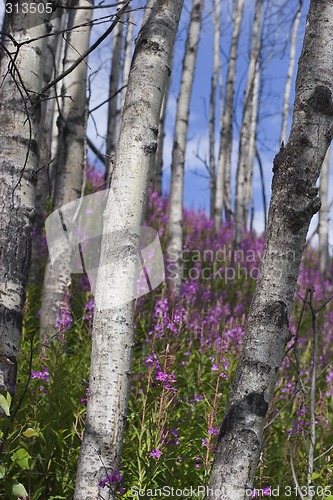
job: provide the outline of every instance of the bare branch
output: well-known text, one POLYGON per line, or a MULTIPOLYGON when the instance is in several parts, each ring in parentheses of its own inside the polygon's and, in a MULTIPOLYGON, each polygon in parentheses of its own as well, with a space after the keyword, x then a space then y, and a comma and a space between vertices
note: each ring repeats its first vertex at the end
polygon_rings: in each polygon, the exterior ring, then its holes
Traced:
POLYGON ((127 1, 123 8, 118 11, 114 16, 116 18, 111 25, 102 36, 97 39, 95 43, 78 58, 69 68, 54 79, 41 89, 41 94, 44 93, 70 73, 92 52, 104 41, 113 30, 117 24, 120 20, 121 15, 125 12, 131 0, 127 0, 127 1))

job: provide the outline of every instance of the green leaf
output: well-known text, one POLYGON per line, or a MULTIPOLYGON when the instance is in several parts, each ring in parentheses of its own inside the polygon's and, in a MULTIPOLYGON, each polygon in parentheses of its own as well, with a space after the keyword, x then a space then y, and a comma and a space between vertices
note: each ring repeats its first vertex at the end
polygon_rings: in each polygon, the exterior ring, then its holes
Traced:
POLYGON ((6 470, 5 466, 1 465, 0 466, 0 479, 4 478, 6 474, 6 470))
POLYGON ((31 458, 30 454, 24 448, 20 448, 11 456, 11 460, 16 463, 23 469, 30 469, 29 460, 31 458))
POLYGON ((330 496, 325 496, 325 500, 333 500, 333 495, 328 495, 330 496))
POLYGON ((10 406, 7 401, 5 397, 1 394, 0 397, 0 406, 4 411, 7 416, 10 416, 10 410, 9 412, 10 406))
POLYGON ((37 436, 37 432, 32 428, 28 428, 21 434, 24 436, 29 438, 32 437, 37 436))
POLYGON ((320 476, 321 478, 321 474, 318 472, 314 472, 311 476, 311 480, 314 480, 319 478, 320 476))
POLYGON ((21 483, 17 483, 12 486, 12 494, 16 496, 17 497, 23 497, 28 495, 28 494, 23 484, 21 483))
POLYGON ((6 395, 6 400, 8 404, 9 408, 11 406, 12 398, 10 393, 8 391, 6 395))

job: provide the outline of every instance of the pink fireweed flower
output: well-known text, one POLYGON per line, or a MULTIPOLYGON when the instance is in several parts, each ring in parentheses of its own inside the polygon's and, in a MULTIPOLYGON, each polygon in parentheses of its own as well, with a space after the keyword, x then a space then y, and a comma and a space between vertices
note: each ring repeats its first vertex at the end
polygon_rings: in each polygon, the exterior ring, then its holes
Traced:
POLYGON ((158 371, 156 375, 156 380, 159 381, 164 382, 168 382, 168 380, 169 378, 167 373, 160 371, 158 371))
POLYGON ((159 459, 162 453, 159 449, 154 449, 150 452, 150 456, 154 458, 159 459))
POLYGON ((58 318, 56 322, 56 327, 59 333, 64 333, 70 329, 73 323, 73 322, 70 310, 68 306, 66 305, 64 303, 59 312, 58 318))
POLYGON ((259 491, 254 488, 252 491, 252 495, 251 498, 256 498, 262 495, 265 496, 271 496, 271 487, 265 487, 267 488, 260 489, 260 493, 257 492, 259 491))
POLYGON ((218 435, 219 433, 219 428, 215 427, 209 427, 208 430, 208 434, 211 435, 218 435))
POLYGON ((99 482, 99 487, 103 488, 107 485, 109 485, 121 482, 122 481, 122 477, 119 471, 115 470, 112 474, 107 474, 105 478, 99 482))
POLYGON ((38 379, 43 380, 47 382, 49 381, 49 372, 48 367, 44 367, 42 371, 37 371, 31 370, 31 379, 38 379))

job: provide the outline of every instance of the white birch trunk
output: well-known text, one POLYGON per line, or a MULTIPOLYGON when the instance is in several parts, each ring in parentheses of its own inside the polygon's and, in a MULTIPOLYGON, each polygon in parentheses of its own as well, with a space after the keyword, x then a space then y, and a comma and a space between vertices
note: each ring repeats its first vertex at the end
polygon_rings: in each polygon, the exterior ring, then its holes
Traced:
MULTIPOLYGON (((171 81, 171 76, 169 76, 166 90, 163 101, 159 126, 158 144, 157 149, 154 160, 153 170, 152 177, 152 190, 162 196, 163 162, 164 139, 165 135, 165 125, 167 106, 168 102, 169 92, 171 81)), ((172 60, 170 63, 170 68, 172 68, 172 60)))
MULTIPOLYGON (((53 205, 54 210, 59 209, 64 205, 80 197, 86 160, 86 125, 87 105, 86 88, 87 66, 86 61, 82 61, 71 73, 64 78, 62 88, 62 100, 61 113, 58 120, 58 146, 55 161, 56 178, 53 205)), ((44 277, 42 296, 42 303, 40 315, 40 334, 42 343, 48 337, 54 336, 57 319, 60 307, 64 299, 64 295, 70 281, 71 254, 62 254, 60 258, 52 264, 49 257, 47 260, 44 277)), ((65 70, 70 67, 80 54, 84 53, 89 46, 90 26, 70 31, 64 66, 65 70)), ((77 9, 73 20, 74 26, 91 21, 92 9, 77 9)), ((80 0, 79 6, 90 5, 88 0, 80 0)))
POLYGON ((290 137, 286 147, 281 149, 274 159, 274 173, 266 242, 260 270, 260 276, 251 306, 242 350, 226 412, 219 436, 210 484, 211 489, 221 491, 216 495, 209 494, 207 498, 229 500, 250 498, 262 443, 265 418, 273 393, 278 371, 290 338, 289 319, 293 305, 294 293, 307 232, 312 216, 321 208, 316 184, 324 158, 333 135, 333 24, 333 0, 311 0, 302 54, 299 62, 293 120, 290 137))
POLYGON ((231 166, 231 159, 233 135, 233 115, 234 97, 236 78, 236 64, 240 31, 243 16, 244 4, 244 0, 234 0, 233 5, 233 27, 232 38, 229 56, 229 62, 226 85, 226 92, 222 123, 221 136, 221 142, 217 169, 215 214, 214 221, 216 230, 220 229, 222 222, 222 210, 224 205, 227 219, 231 219, 231 188, 230 184, 231 166))
POLYGON ((182 241, 183 233, 182 229, 183 219, 183 196, 184 174, 186 147, 192 88, 194 77, 198 45, 199 45, 202 18, 203 0, 193 0, 191 15, 183 62, 182 75, 177 105, 175 129, 172 155, 169 216, 167 228, 167 282, 170 295, 174 293, 178 295, 180 289, 182 278, 182 264, 180 259, 180 255, 182 250, 182 241))
MULTIPOLYGON (((169 96, 170 87, 171 83, 171 73, 170 73, 167 84, 162 106, 159 127, 158 145, 154 160, 152 179, 152 187, 153 191, 159 193, 160 197, 162 194, 163 168, 163 154, 164 148, 165 128, 165 124, 167 112, 167 108, 169 96)), ((173 63, 173 51, 170 56, 169 65, 172 71, 173 63)))
POLYGON ((329 245, 328 234, 329 230, 328 225, 329 208, 328 191, 329 182, 330 160, 330 149, 328 149, 322 168, 321 172, 320 181, 320 196, 322 204, 319 213, 319 227, 318 225, 319 243, 320 271, 323 275, 327 275, 329 271, 329 245))
POLYGON ((217 89, 220 67, 220 47, 221 25, 221 2, 218 0, 214 0, 213 4, 214 8, 214 45, 213 66, 211 82, 210 105, 209 132, 209 153, 210 191, 210 217, 213 218, 215 210, 216 175, 215 154, 215 129, 216 113, 217 89))
POLYGON ((258 68, 258 63, 260 51, 261 26, 262 12, 262 0, 257 0, 255 10, 252 33, 252 42, 250 54, 247 83, 245 94, 242 124, 240 133, 238 162, 236 180, 235 215, 235 241, 237 245, 241 242, 244 227, 247 221, 247 186, 249 178, 252 178, 251 173, 253 166, 254 159, 253 142, 252 143, 252 157, 250 157, 250 147, 252 138, 251 133, 256 133, 253 129, 254 97, 254 87, 256 75, 258 68))
MULTIPOLYGON (((122 86, 127 85, 128 79, 131 63, 132 56, 133 38, 133 27, 132 16, 130 12, 127 15, 127 27, 125 43, 124 59, 122 77, 122 86)), ((121 92, 121 98, 120 100, 121 102, 120 106, 121 114, 123 109, 127 90, 126 86, 121 92)))
POLYGON ((8 16, 10 22, 6 23, 6 31, 19 43, 33 39, 38 40, 21 46, 15 60, 15 65, 11 67, 11 73, 6 74, 10 65, 9 53, 13 56, 17 49, 7 36, 3 36, 3 48, 0 71, 1 91, 2 95, 0 103, 0 261, 0 389, 12 391, 15 385, 17 360, 22 322, 22 315, 25 296, 25 288, 28 276, 30 261, 32 228, 35 212, 35 199, 36 169, 38 164, 39 150, 39 138, 40 92, 42 81, 43 54, 46 46, 46 38, 39 38, 47 33, 48 16, 39 17, 39 24, 37 20, 37 14, 15 14, 8 16))
POLYGON ((81 449, 74 500, 96 500, 100 496, 105 499, 115 498, 113 491, 107 487, 99 487, 99 482, 118 468, 126 419, 130 377, 133 334, 133 300, 119 307, 119 297, 133 288, 135 279, 135 263, 131 262, 133 267, 126 269, 126 259, 137 254, 140 229, 144 215, 150 176, 150 166, 157 147, 157 138, 161 107, 170 69, 168 65, 184 0, 156 0, 152 10, 139 34, 132 62, 115 161, 110 192, 104 216, 104 234, 102 242, 101 263, 98 274, 95 299, 96 303, 92 338, 93 342, 90 381, 90 395, 88 401, 85 433, 81 449))
MULTIPOLYGON (((58 144, 58 138, 59 138, 57 122, 61 111, 61 98, 57 97, 55 103, 53 113, 51 129, 50 133, 51 135, 51 158, 55 159, 57 154, 58 144)), ((67 44, 62 35, 59 43, 58 48, 56 64, 56 73, 54 76, 60 75, 64 70, 64 66, 66 63, 66 58, 67 44)), ((54 162, 50 166, 50 175, 49 173, 51 187, 54 192, 55 177, 56 175, 56 166, 54 162)), ((69 20, 69 13, 65 12, 64 16, 62 18, 61 23, 61 27, 63 30, 67 27, 69 20)), ((53 88, 55 95, 60 96, 63 82, 62 81, 55 84, 53 88)), ((72 17, 73 12, 72 10, 71 15, 72 17)))
MULTIPOLYGON (((45 205, 47 197, 51 195, 52 189, 50 172, 52 168, 51 146, 52 142, 52 128, 54 121, 54 111, 56 104, 56 88, 52 87, 48 93, 48 98, 41 103, 40 137, 40 154, 38 166, 37 177, 36 197, 35 202, 36 214, 34 224, 34 237, 32 243, 32 251, 30 273, 30 279, 36 282, 39 276, 41 268, 40 247, 43 228, 45 220, 45 205)), ((49 37, 45 54, 45 59, 43 81, 43 85, 47 84, 55 77, 56 73, 59 69, 60 56, 64 40, 62 35, 56 34, 66 28, 66 13, 64 12, 51 21, 53 36, 49 37)))
POLYGON ((245 225, 247 221, 249 205, 251 202, 251 207, 254 206, 253 201, 252 184, 253 176, 254 162, 256 154, 256 146, 257 130, 258 116, 259 94, 260 73, 259 62, 258 60, 255 76, 254 82, 252 104, 252 114, 251 121, 250 138, 248 156, 249 169, 246 171, 245 182, 245 202, 244 225, 245 225))
POLYGON ((123 22, 118 22, 114 32, 112 55, 112 65, 110 74, 109 91, 108 118, 108 122, 106 144, 106 148, 105 169, 106 167, 105 179, 110 179, 112 167, 112 163, 115 153, 118 137, 119 119, 120 115, 118 105, 118 96, 114 97, 119 87, 121 68, 121 60, 123 36, 122 37, 123 29, 123 22))
POLYGON ((280 144, 285 143, 287 138, 287 132, 289 116, 290 106, 290 98, 292 79, 294 73, 297 41, 297 37, 301 15, 303 0, 300 0, 297 12, 294 20, 292 32, 291 43, 290 48, 289 63, 286 82, 285 86, 283 106, 283 110, 282 123, 280 137, 280 144))

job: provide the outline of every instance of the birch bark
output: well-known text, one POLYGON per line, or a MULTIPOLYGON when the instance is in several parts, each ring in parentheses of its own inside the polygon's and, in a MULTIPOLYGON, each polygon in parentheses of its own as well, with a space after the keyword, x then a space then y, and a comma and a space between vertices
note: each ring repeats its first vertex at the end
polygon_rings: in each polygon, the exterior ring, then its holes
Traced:
MULTIPOLYGON (((58 120, 58 146, 54 166, 56 173, 53 209, 55 210, 80 197, 81 193, 86 157, 86 124, 87 106, 86 87, 87 65, 86 61, 82 61, 75 69, 64 78, 62 88, 62 101, 60 113, 58 120)), ((64 293, 70 282, 71 267, 71 254, 62 254, 60 258, 52 264, 48 257, 44 277, 42 296, 42 303, 40 315, 40 334, 42 343, 47 337, 54 335, 60 307, 64 299, 64 293)), ((84 53, 89 46, 90 28, 88 26, 70 31, 64 64, 64 70, 70 67, 80 54, 84 53)), ((92 9, 76 9, 69 20, 71 26, 80 25, 91 21, 92 9)), ((80 0, 79 6, 90 6, 88 0, 80 0)))
POLYGON ((210 105, 209 132, 209 154, 210 162, 209 160, 210 182, 210 214, 211 218, 214 218, 215 204, 216 182, 215 148, 215 131, 216 113, 217 89, 220 67, 220 47, 221 25, 221 2, 218 0, 214 0, 213 7, 214 5, 214 45, 213 68, 211 82, 210 105))
POLYGON ((47 16, 37 22, 37 14, 13 13, 5 24, 8 36, 3 35, 3 49, 0 70, 1 93, 0 108, 0 357, 0 389, 12 391, 16 381, 16 371, 26 286, 30 262, 32 229, 35 212, 34 205, 36 175, 39 153, 39 130, 41 77, 46 38, 40 38, 48 32, 47 16), (34 39, 36 40, 18 47, 11 40, 19 44, 34 39))
MULTIPOLYGON (((254 208, 252 186, 254 164, 256 153, 257 128, 258 120, 259 93, 260 77, 260 73, 259 62, 258 60, 255 74, 253 91, 252 106, 252 113, 250 129, 250 136, 248 158, 249 169, 246 171, 245 180, 245 201, 244 224, 245 226, 247 221, 249 206, 250 202, 253 208, 251 219, 253 223, 253 216, 254 208)), ((252 222, 250 225, 250 230, 252 230, 252 222)))
MULTIPOLYGON (((160 197, 162 194, 163 170, 163 157, 164 147, 165 129, 165 125, 167 113, 167 108, 169 96, 170 87, 171 83, 171 73, 170 75, 167 84, 162 106, 159 126, 159 130, 157 150, 155 155, 153 168, 152 181, 152 187, 153 191, 159 193, 160 197)), ((169 65, 172 70, 173 63, 173 51, 170 56, 170 60, 169 65)))
POLYGON ((233 125, 234 97, 236 77, 236 64, 240 31, 243 16, 244 4, 244 0, 233 0, 233 27, 232 38, 229 56, 229 62, 226 85, 226 92, 222 123, 221 136, 221 142, 217 170, 216 189, 215 224, 216 231, 220 229, 222 222, 222 214, 223 204, 225 207, 227 220, 231 219, 231 188, 230 184, 231 166, 231 158, 233 135, 233 125))
POLYGON ((131 356, 133 337, 133 300, 119 306, 119 298, 134 286, 136 266, 129 257, 136 255, 140 230, 144 215, 150 176, 150 166, 156 150, 159 119, 167 79, 170 72, 169 61, 184 0, 156 0, 139 33, 130 72, 110 192, 104 216, 104 234, 102 242, 101 263, 98 274, 95 299, 96 303, 92 337, 93 341, 90 382, 90 395, 88 401, 85 433, 81 449, 74 500, 96 500, 100 495, 105 499, 115 498, 112 489, 99 487, 99 482, 118 468, 126 418, 131 366, 131 356), (130 261, 128 270, 125 264, 126 258, 130 261))
POLYGON ((167 228, 167 282, 169 293, 179 295, 182 278, 182 263, 180 258, 182 247, 183 200, 184 171, 190 104, 196 61, 198 45, 199 45, 202 18, 203 0, 193 0, 191 15, 183 62, 182 75, 177 105, 174 139, 172 155, 169 216, 167 228))
POLYGON ((119 21, 115 29, 114 34, 112 57, 112 65, 110 74, 109 91, 108 120, 106 147, 106 153, 105 166, 106 168, 105 179, 109 179, 110 177, 112 166, 112 160, 114 156, 118 137, 119 116, 118 98, 113 96, 115 95, 119 87, 121 68, 121 59, 123 40, 123 22, 119 21))
POLYGON ((247 189, 248 179, 252 178, 251 174, 254 159, 253 142, 251 134, 256 132, 253 126, 253 113, 257 111, 254 108, 254 89, 256 74, 258 70, 258 62, 260 53, 260 49, 262 8, 263 0, 257 0, 255 10, 252 33, 252 43, 250 53, 250 58, 247 83, 245 94, 242 124, 240 133, 238 162, 236 180, 235 215, 235 241, 238 246, 242 238, 243 229, 247 221, 247 189), (252 153, 250 156, 250 150, 252 140, 252 153))
POLYGON ((272 195, 269 212, 267 236, 256 290, 251 306, 242 350, 226 412, 220 431, 210 484, 211 489, 221 491, 216 495, 209 494, 208 498, 229 500, 250 498, 261 447, 266 414, 271 400, 278 372, 287 343, 290 339, 289 320, 293 304, 294 293, 307 232, 312 216, 321 208, 316 184, 325 155, 331 141, 333 132, 333 26, 331 22, 333 15, 333 4, 331 0, 311 0, 302 52, 299 62, 292 127, 288 143, 275 157, 273 170, 272 195))
POLYGON ((319 247, 320 269, 321 272, 324 276, 328 274, 329 270, 328 263, 329 265, 329 245, 328 234, 329 230, 328 225, 329 208, 328 191, 329 181, 330 159, 330 149, 328 149, 322 168, 321 172, 320 181, 320 196, 322 204, 319 213, 319 225, 318 229, 319 239, 319 247))
MULTIPOLYGON (((57 91, 57 87, 52 87, 48 93, 48 98, 41 103, 40 138, 40 155, 39 159, 37 177, 36 198, 35 202, 36 214, 34 224, 34 235, 32 243, 32 252, 30 272, 30 279, 37 282, 41 269, 40 247, 45 219, 45 205, 47 197, 51 195, 52 190, 51 183, 52 157, 51 152, 52 138, 57 91)), ((45 54, 45 61, 43 75, 43 85, 49 83, 54 77, 60 66, 60 58, 64 41, 59 32, 66 28, 66 22, 67 16, 65 12, 57 16, 51 22, 53 36, 49 37, 45 54)))
MULTIPOLYGON (((169 77, 165 94, 163 101, 159 126, 158 144, 157 149, 154 160, 153 170, 152 177, 152 190, 158 193, 161 197, 162 193, 163 165, 163 154, 164 146, 165 128, 165 124, 167 107, 171 78, 169 77)), ((170 66, 172 69, 172 60, 170 66)))
MULTIPOLYGON (((124 60, 122 76, 122 85, 123 87, 128 84, 128 79, 131 63, 132 56, 133 38, 133 25, 132 16, 130 12, 127 15, 127 29, 126 34, 124 56, 124 60)), ((120 106, 121 114, 123 109, 127 90, 126 86, 121 92, 121 102, 120 106)))
POLYGON ((291 43, 290 48, 289 63, 284 95, 282 123, 280 137, 280 144, 285 143, 287 138, 287 132, 289 116, 290 106, 290 98, 292 79, 294 71, 295 65, 296 47, 297 41, 297 37, 301 15, 303 0, 300 0, 297 12, 294 20, 292 32, 291 43))

